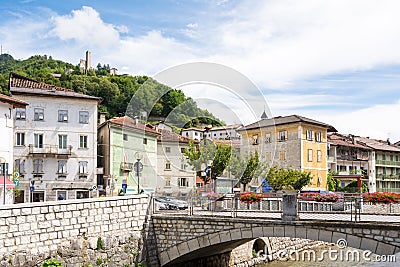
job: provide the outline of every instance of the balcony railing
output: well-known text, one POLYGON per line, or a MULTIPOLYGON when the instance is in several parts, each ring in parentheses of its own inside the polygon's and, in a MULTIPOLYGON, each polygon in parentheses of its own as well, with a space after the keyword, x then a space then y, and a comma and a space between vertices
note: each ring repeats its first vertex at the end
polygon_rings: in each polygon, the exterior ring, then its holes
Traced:
POLYGON ((121 162, 121 170, 123 171, 127 171, 131 172, 133 169, 133 165, 135 164, 128 162, 121 162))
POLYGON ((396 161, 384 160, 376 160, 376 165, 394 166, 400 166, 400 161, 396 161))
POLYGON ((379 173, 376 175, 376 179, 387 180, 385 179, 392 180, 399 180, 400 182, 400 174, 385 174, 379 173))
POLYGON ((29 154, 38 154, 57 155, 71 155, 72 147, 73 146, 69 146, 66 148, 60 148, 56 145, 43 145, 40 147, 36 147, 32 144, 30 144, 29 147, 29 154))

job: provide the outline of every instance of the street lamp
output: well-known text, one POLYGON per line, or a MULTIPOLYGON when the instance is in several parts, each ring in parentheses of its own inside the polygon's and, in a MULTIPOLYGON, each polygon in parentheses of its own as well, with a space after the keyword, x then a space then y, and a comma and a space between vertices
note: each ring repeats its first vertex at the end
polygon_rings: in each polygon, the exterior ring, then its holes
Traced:
POLYGON ((137 161, 134 165, 136 171, 137 177, 137 194, 140 194, 140 172, 141 172, 143 168, 143 164, 140 162, 143 158, 143 156, 140 152, 136 152, 135 155, 135 157, 137 161))
POLYGON ((6 203, 6 182, 8 170, 8 164, 5 159, 1 157, 0 160, 1 165, 1 169, 3 176, 4 182, 3 187, 3 205, 7 204, 6 203))

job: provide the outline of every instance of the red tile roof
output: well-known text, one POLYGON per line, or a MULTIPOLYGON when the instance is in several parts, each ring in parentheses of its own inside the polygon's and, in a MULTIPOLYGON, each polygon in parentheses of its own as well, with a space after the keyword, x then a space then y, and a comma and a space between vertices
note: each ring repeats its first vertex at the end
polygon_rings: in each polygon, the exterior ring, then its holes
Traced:
POLYGON ((388 151, 395 152, 400 152, 400 148, 396 146, 392 145, 389 145, 387 141, 379 140, 366 137, 355 136, 355 138, 359 143, 363 144, 376 150, 388 151))
POLYGON ((100 102, 101 98, 99 97, 91 96, 74 92, 72 89, 68 89, 40 82, 34 80, 12 72, 10 73, 9 88, 11 93, 18 94, 35 94, 56 96, 80 98, 96 100, 100 102))
POLYGON ((19 107, 23 108, 29 104, 26 102, 13 97, 2 94, 0 94, 0 102, 7 103, 13 105, 14 108, 19 107))
POLYGON ((365 145, 361 144, 356 141, 354 137, 349 136, 340 134, 338 133, 331 133, 333 134, 328 134, 328 143, 332 145, 345 146, 350 147, 354 147, 369 150, 371 150, 371 148, 365 145), (354 143, 353 141, 352 137, 353 138, 354 138, 354 143))
MULTIPOLYGON (((161 135, 158 138, 158 142, 175 142, 184 143, 188 143, 191 139, 178 134, 177 133, 166 130, 163 130, 159 131, 161 135)), ((194 141, 197 142, 199 141, 194 141)))
MULTIPOLYGON (((136 123, 135 119, 132 118, 128 116, 125 116, 121 117, 116 117, 106 121, 106 123, 108 122, 114 124, 127 127, 136 128, 136 129, 144 131, 148 133, 152 133, 158 135, 160 135, 160 133, 156 130, 152 128, 138 122, 136 123)), ((101 127, 101 126, 102 125, 98 126, 101 127)))

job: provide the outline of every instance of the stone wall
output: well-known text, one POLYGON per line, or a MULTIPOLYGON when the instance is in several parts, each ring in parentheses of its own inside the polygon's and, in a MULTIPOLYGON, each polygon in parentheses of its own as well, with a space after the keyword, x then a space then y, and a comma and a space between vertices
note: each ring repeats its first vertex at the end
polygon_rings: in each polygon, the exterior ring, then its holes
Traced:
POLYGON ((0 266, 34 266, 51 257, 58 257, 71 266, 82 266, 83 262, 95 262, 99 257, 108 260, 112 259, 111 254, 124 248, 123 252, 136 257, 141 240, 141 234, 148 210, 148 199, 146 195, 138 196, 73 200, 68 200, 53 202, 19 204, 0 207, 0 266), (99 239, 104 245, 104 249, 97 250, 99 239))

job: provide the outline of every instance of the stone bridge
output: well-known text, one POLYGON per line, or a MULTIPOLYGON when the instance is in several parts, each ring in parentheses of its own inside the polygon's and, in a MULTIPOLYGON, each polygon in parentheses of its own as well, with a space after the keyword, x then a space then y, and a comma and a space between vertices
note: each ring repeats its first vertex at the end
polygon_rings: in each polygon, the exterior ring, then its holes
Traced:
POLYGON ((400 224, 395 223, 339 222, 315 221, 287 221, 250 218, 252 219, 203 216, 189 216, 166 214, 153 214, 150 224, 147 238, 148 262, 150 266, 179 266, 180 263, 195 259, 221 254, 230 251, 234 248, 251 240, 261 237, 286 237, 308 239, 335 243, 340 239, 346 240, 349 247, 365 250, 369 250, 374 253, 382 255, 391 255, 400 252, 400 224))

